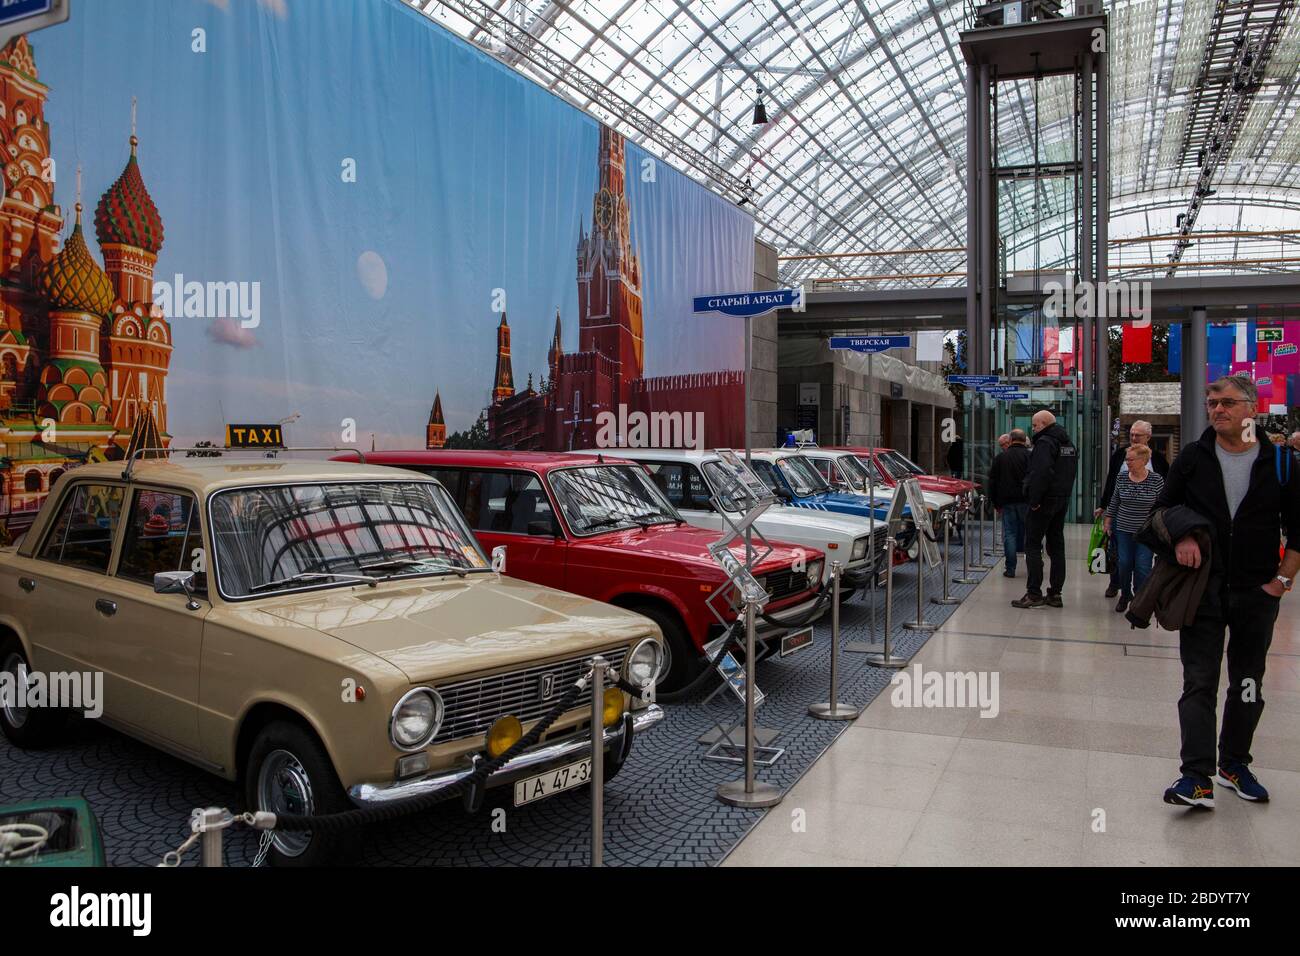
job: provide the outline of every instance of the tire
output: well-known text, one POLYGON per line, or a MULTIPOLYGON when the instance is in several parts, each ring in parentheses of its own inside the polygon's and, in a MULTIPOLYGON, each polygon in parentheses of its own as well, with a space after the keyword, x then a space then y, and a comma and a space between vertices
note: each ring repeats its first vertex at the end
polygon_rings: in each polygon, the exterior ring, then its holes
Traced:
POLYGON ((632 605, 629 609, 648 617, 658 625, 664 637, 666 651, 671 659, 668 671, 657 685, 657 692, 671 693, 685 687, 701 673, 707 662, 679 621, 675 614, 660 606, 645 603, 645 605, 632 605))
MULTIPOLYGON (((68 714, 65 710, 53 708, 18 708, 15 700, 12 706, 5 706, 0 702, 0 730, 11 743, 22 749, 40 749, 57 742, 62 736, 67 722, 68 714)), ((9 671, 11 679, 5 681, 6 685, 17 690, 17 675, 19 666, 29 673, 33 669, 21 643, 15 635, 2 635, 0 639, 0 671, 9 671)))
MULTIPOLYGON (((244 772, 245 802, 251 809, 283 813, 322 815, 355 809, 340 784, 329 756, 315 734, 297 723, 281 720, 270 723, 259 732, 250 749, 244 772), (302 797, 304 782, 307 789, 306 800, 302 797)), ((361 832, 354 830, 341 833, 293 832, 274 832, 268 860, 277 867, 310 867, 345 862, 357 853, 361 844, 361 832)))

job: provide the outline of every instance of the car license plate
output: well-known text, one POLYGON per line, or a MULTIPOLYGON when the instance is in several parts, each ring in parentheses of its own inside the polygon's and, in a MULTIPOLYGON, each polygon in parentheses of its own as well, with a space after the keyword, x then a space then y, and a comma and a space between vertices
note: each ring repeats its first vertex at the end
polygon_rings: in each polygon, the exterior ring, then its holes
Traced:
POLYGON ((592 778, 591 758, 587 758, 581 761, 521 780, 514 782, 514 806, 521 806, 550 796, 557 793, 589 783, 592 778))

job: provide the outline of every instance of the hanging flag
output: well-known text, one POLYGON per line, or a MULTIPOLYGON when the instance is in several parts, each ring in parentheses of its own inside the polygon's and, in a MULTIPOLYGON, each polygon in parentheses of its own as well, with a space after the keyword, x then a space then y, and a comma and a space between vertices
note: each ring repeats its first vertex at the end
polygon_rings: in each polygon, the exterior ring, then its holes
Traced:
POLYGON ((1289 410, 1287 404, 1289 381, 1296 376, 1291 375, 1279 374, 1274 370, 1272 388, 1272 396, 1270 410, 1270 414, 1287 415, 1289 410))
POLYGON ((1181 375, 1181 355, 1183 327, 1181 323, 1171 323, 1168 327, 1168 349, 1167 374, 1172 375, 1181 375))
POLYGON ((1209 366, 1221 369, 1216 378, 1226 374, 1226 370, 1233 359, 1235 329, 1231 326, 1216 326, 1207 328, 1207 362, 1209 366))
POLYGON ((1300 322, 1289 322, 1284 323, 1284 336, 1283 341, 1272 344, 1272 357, 1274 372, 1279 374, 1292 375, 1300 374, 1300 322))
POLYGON ((1255 344, 1256 321, 1252 319, 1235 323, 1235 353, 1234 357, 1236 361, 1248 361, 1253 360, 1258 356, 1255 344))
POLYGON ((1122 324, 1122 362, 1129 364, 1150 364, 1152 360, 1153 326, 1149 323, 1143 326, 1131 322, 1122 324))

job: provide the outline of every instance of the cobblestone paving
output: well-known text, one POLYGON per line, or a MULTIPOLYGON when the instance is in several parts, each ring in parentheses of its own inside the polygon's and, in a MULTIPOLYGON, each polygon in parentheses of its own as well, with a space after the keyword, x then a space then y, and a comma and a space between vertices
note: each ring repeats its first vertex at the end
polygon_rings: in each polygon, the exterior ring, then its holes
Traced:
MULTIPOLYGON (((187 837, 190 811, 197 806, 242 806, 236 786, 90 721, 81 720, 64 744, 43 752, 22 752, 0 737, 0 804, 77 794, 85 796, 99 818, 110 866, 154 865, 187 837)), ((705 707, 703 690, 688 701, 665 706, 666 720, 637 739, 626 767, 605 789, 605 865, 670 866, 714 866, 761 818, 765 811, 728 807, 715 798, 718 785, 741 775, 741 766, 701 760, 706 748, 695 741, 721 717, 739 717, 742 709, 732 694, 705 707)), ((586 865, 590 854, 590 802, 584 788, 520 808, 509 807, 509 787, 491 793, 480 812, 466 816, 459 802, 367 830, 362 865, 496 865, 557 866, 586 865), (493 809, 505 808, 505 832, 493 832, 493 809)), ((844 722, 814 720, 807 715, 808 704, 828 699, 830 614, 817 625, 815 646, 784 660, 774 658, 757 664, 757 683, 768 697, 758 712, 758 725, 782 730, 776 744, 786 751, 774 767, 758 769, 758 778, 788 790, 848 725, 844 722)), ((840 654, 840 699, 863 708, 887 685, 893 672, 868 666, 862 654, 840 654)), ((902 622, 915 618, 915 563, 895 571, 893 646, 898 656, 911 656, 925 643, 928 633, 902 629, 902 622)), ((864 591, 841 608, 843 641, 867 640, 872 610, 864 591)), ((235 867, 252 863, 258 837, 240 826, 226 831, 226 862, 235 867)), ((939 623, 956 608, 928 603, 943 581, 938 570, 927 572, 925 619, 939 623)), ((883 631, 884 589, 877 592, 876 641, 883 631)), ((951 574, 960 574, 961 547, 953 545, 951 574)), ((950 585, 950 593, 962 598, 979 585, 950 585)), ((186 855, 185 865, 197 863, 197 847, 186 855)))

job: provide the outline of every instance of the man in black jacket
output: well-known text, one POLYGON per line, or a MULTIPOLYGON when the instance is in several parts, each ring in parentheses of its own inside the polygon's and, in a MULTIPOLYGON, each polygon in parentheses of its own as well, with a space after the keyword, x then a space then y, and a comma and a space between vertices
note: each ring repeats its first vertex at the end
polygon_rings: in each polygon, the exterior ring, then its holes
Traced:
POLYGON ((1007 435, 1008 444, 992 463, 988 475, 989 497, 1002 517, 1005 560, 1004 577, 1014 577, 1017 565, 1017 552, 1025 550, 1028 508, 1024 491, 1024 478, 1028 469, 1030 453, 1024 431, 1016 428, 1007 435))
MULTIPOLYGON (((1146 421, 1138 420, 1131 425, 1129 434, 1130 444, 1115 449, 1111 456, 1103 494, 1093 516, 1098 518, 1108 507, 1121 471, 1126 470, 1126 459, 1128 448, 1134 445, 1149 446, 1153 432, 1152 426, 1146 421)), ((1168 460, 1161 454, 1153 450, 1150 465, 1161 478, 1167 478, 1169 467, 1168 460)), ((1105 595, 1108 599, 1119 593, 1118 561, 1112 561, 1109 576, 1109 583, 1105 595)))
MULTIPOLYGON (((1263 710, 1262 679, 1280 602, 1300 567, 1300 478, 1283 469, 1285 452, 1253 435, 1258 390, 1244 375, 1219 379, 1208 387, 1207 404, 1211 426, 1177 456, 1156 507, 1184 505, 1210 521, 1213 531, 1210 557, 1210 578, 1193 624, 1180 630, 1180 653, 1184 674, 1183 692, 1178 704, 1181 733, 1181 777, 1163 794, 1166 803, 1213 808, 1214 798, 1211 776, 1217 767, 1217 781, 1248 801, 1266 802, 1269 794, 1249 770, 1251 742, 1263 710), (1215 760, 1216 700, 1227 630, 1228 686, 1215 760), (1286 528, 1287 548, 1279 563, 1280 529, 1286 528)), ((1174 551, 1180 565, 1199 568, 1203 555, 1193 536, 1179 540, 1174 551)))
POLYGON ((1061 595, 1066 575, 1064 528, 1067 510, 1077 471, 1077 450, 1051 411, 1041 410, 1032 417, 1034 440, 1024 484, 1025 497, 1029 508, 1026 541, 1026 561, 1028 569, 1027 592, 1023 597, 1010 603, 1017 608, 1063 607, 1061 595), (1042 594, 1044 537, 1051 562, 1050 583, 1046 597, 1042 594))

